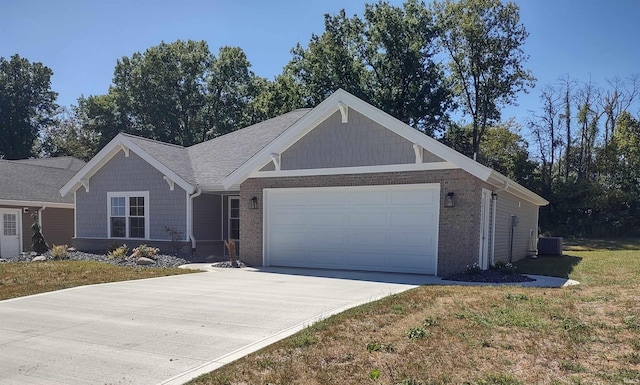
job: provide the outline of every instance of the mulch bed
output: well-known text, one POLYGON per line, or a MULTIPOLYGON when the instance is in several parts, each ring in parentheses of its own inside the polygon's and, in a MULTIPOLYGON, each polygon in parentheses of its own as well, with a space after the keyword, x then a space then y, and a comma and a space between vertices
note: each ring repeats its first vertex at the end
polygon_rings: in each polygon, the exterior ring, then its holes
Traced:
POLYGON ((519 273, 502 271, 497 269, 490 269, 482 271, 464 272, 456 274, 443 278, 444 280, 455 281, 473 282, 492 283, 507 283, 528 282, 535 281, 535 279, 529 277, 519 273))

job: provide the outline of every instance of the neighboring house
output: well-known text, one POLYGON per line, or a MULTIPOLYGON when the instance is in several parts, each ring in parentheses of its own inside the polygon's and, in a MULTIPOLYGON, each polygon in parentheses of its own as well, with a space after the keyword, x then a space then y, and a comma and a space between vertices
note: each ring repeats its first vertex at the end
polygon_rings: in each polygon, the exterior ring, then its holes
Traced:
POLYGON ((344 91, 339 90, 313 109, 301 109, 187 148, 122 134, 117 136, 59 191, 63 195, 75 193, 77 227, 74 244, 81 249, 102 249, 115 242, 134 246, 143 242, 167 250, 171 237, 166 228, 178 230, 182 243, 199 255, 224 256, 223 239, 239 241, 239 254, 244 262, 254 266, 286 266, 416 273, 445 275, 460 271, 477 262, 484 269, 496 261, 518 260, 535 252, 539 206, 548 204, 546 200, 502 175, 470 159, 344 91))
POLYGON ((31 251, 31 238, 33 234, 31 227, 33 223, 32 214, 38 213, 43 236, 49 245, 57 244, 71 244, 74 233, 74 208, 73 193, 62 197, 59 193, 60 188, 67 182, 84 166, 85 162, 72 157, 14 160, 0 160, 0 257, 14 257, 24 251, 31 251))

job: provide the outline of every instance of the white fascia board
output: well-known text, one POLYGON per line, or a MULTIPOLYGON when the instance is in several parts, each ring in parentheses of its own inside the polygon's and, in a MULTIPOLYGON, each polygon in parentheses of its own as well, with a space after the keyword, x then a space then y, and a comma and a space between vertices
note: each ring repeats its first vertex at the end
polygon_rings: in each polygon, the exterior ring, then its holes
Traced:
POLYGON ((105 164, 122 149, 122 145, 128 148, 164 175, 172 180, 182 188, 189 193, 195 192, 195 187, 185 181, 168 168, 154 158, 122 134, 119 134, 111 141, 63 186, 60 190, 60 194, 63 196, 70 192, 78 189, 81 185, 80 180, 89 178, 102 168, 105 164))
POLYGON ((490 184, 500 188, 506 187, 505 191, 510 193, 524 200, 539 206, 546 206, 550 202, 542 197, 505 176, 495 171, 492 171, 492 176, 486 181, 490 184))
POLYGON ((224 179, 222 183, 225 189, 229 189, 232 185, 238 185, 256 170, 263 167, 269 161, 271 161, 271 154, 275 153, 280 154, 300 139, 319 124, 340 109, 339 108, 340 97, 347 92, 340 89, 326 99, 286 130, 274 140, 241 166, 224 179))
POLYGON ((341 104, 357 111, 377 123, 413 143, 420 145, 426 150, 441 158, 458 166, 472 175, 484 181, 490 177, 492 170, 441 143, 375 107, 341 89, 339 89, 321 103, 258 153, 251 159, 226 178, 223 183, 226 189, 232 184, 239 184, 266 163, 271 153, 282 153, 332 114, 339 110, 341 104))
POLYGON ((74 209, 74 203, 65 203, 53 202, 35 201, 13 200, 8 200, 0 199, 0 205, 22 206, 25 207, 38 207, 55 208, 59 208, 74 209))
POLYGON ((442 170, 459 169, 459 167, 450 162, 432 162, 428 163, 395 164, 389 165, 367 166, 331 168, 309 169, 286 170, 276 171, 258 171, 251 174, 250 178, 290 177, 307 176, 332 175, 359 174, 372 173, 395 172, 414 171, 437 170, 442 170))

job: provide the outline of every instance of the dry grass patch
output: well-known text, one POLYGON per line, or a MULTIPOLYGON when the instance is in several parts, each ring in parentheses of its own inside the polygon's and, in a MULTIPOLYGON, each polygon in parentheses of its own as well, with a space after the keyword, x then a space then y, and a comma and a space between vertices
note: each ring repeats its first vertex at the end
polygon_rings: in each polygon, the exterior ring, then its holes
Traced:
POLYGON ((549 264, 558 264, 561 275, 566 273, 565 261, 571 266, 569 277, 583 282, 582 286, 559 289, 545 289, 506 287, 422 287, 350 310, 322 321, 291 337, 197 379, 190 384, 414 384, 601 384, 640 383, 640 253, 636 251, 613 251, 575 252, 567 259, 529 261, 525 273, 541 273, 535 269, 549 269, 549 264))
POLYGON ((15 263, 0 263, 0 300, 92 284, 175 275, 195 272, 196 271, 176 268, 137 268, 117 266, 99 262, 83 261, 47 261, 49 262, 15 263))

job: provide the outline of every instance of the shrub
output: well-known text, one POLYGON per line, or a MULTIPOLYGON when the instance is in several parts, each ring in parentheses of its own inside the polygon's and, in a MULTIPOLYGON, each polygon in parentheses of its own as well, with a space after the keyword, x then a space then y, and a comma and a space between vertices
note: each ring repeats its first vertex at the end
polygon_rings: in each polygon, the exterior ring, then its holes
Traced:
POLYGON ((518 271, 517 270, 516 266, 511 263, 507 263, 502 261, 499 261, 495 263, 494 268, 495 269, 506 274, 514 274, 518 271))
POLYGON ((51 256, 52 256, 54 260, 64 259, 67 258, 67 250, 68 246, 66 244, 64 245, 56 245, 54 244, 51 250, 51 256))
POLYGON ((146 245, 147 244, 143 244, 136 247, 133 251, 132 257, 137 258, 144 257, 149 258, 153 258, 160 251, 158 248, 154 248, 146 245))
POLYGON ((478 275, 482 273, 482 270, 480 266, 476 263, 475 262, 472 266, 467 265, 465 270, 466 274, 471 275, 478 275))
POLYGON ((119 246, 114 248, 110 251, 107 253, 108 258, 112 259, 116 259, 120 260, 125 259, 128 255, 129 250, 125 243, 121 246, 119 246))
POLYGON ((409 329, 406 332, 407 337, 412 340, 421 339, 425 338, 427 334, 425 329, 422 327, 413 327, 409 329))

